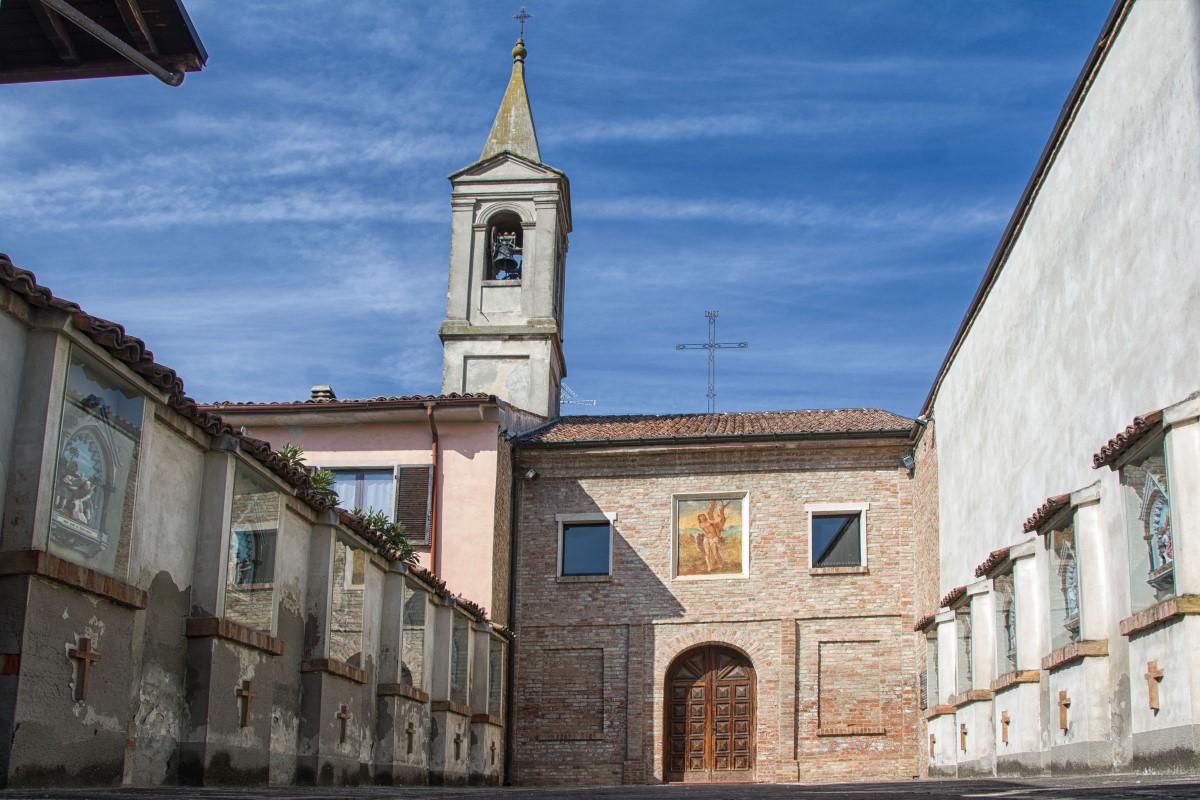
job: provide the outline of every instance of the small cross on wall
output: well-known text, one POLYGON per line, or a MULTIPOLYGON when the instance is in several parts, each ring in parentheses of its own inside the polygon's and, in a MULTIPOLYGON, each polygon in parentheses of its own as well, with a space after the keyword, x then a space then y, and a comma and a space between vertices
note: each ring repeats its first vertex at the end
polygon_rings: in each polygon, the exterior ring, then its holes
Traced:
POLYGON ((461 732, 456 734, 454 739, 455 753, 455 760, 461 759, 461 745, 464 740, 464 738, 461 732))
POLYGON ((967 725, 964 723, 960 725, 960 748, 964 753, 967 752, 967 738, 968 732, 967 725))
POLYGON ((90 683, 90 669, 102 660, 102 655, 92 649, 92 642, 90 637, 79 637, 77 646, 68 651, 69 658, 79 661, 79 680, 76 686, 76 701, 87 701, 90 683))
POLYGON ((929 757, 934 759, 935 755, 936 741, 936 737, 932 732, 929 736, 929 757))
POLYGON ((1072 702, 1065 689, 1059 692, 1058 704, 1059 712, 1059 727, 1064 733, 1069 729, 1068 710, 1072 702))
POLYGON ((497 751, 496 743, 492 742, 490 746, 490 763, 495 766, 496 760, 496 749, 497 751))
POLYGON ((341 725, 340 732, 340 743, 344 744, 347 740, 348 730, 348 724, 353 715, 349 710, 347 704, 341 704, 340 709, 336 716, 341 725))
POLYGON ((1158 666, 1156 660, 1152 660, 1147 663, 1147 671, 1144 676, 1147 682, 1149 708, 1157 714, 1161 707, 1160 698, 1160 685, 1165 673, 1158 666))
POLYGON ((1001 740, 1003 744, 1009 744, 1009 728, 1011 721, 1010 716, 1006 710, 1001 713, 1000 719, 1001 723, 1001 740))
POLYGON ((241 712, 240 727, 244 728, 249 726, 251 700, 255 697, 257 693, 253 691, 253 684, 251 680, 243 680, 241 687, 234 690, 241 703, 241 712))
POLYGON ((415 724, 411 721, 409 721, 406 728, 407 744, 407 754, 412 754, 414 751, 414 740, 416 729, 415 724))

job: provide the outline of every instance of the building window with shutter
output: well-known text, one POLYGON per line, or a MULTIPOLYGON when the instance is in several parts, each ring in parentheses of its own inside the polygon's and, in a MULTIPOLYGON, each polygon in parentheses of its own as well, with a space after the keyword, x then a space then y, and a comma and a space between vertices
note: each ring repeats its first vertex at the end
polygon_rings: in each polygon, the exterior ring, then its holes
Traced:
POLYGON ((398 465, 395 469, 395 507, 393 521, 404 525, 406 537, 418 544, 428 544, 430 540, 431 516, 432 509, 431 502, 434 476, 432 464, 398 465))

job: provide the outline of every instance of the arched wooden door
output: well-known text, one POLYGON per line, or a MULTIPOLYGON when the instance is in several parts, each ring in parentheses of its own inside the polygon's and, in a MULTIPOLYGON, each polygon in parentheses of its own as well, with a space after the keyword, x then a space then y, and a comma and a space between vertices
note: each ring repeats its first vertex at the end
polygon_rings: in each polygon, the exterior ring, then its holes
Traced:
POLYGON ((729 648, 718 646, 706 646, 689 651, 678 657, 668 670, 666 680, 666 729, 664 777, 666 781, 703 782, 753 781, 755 776, 755 674, 752 664, 745 656, 729 648))

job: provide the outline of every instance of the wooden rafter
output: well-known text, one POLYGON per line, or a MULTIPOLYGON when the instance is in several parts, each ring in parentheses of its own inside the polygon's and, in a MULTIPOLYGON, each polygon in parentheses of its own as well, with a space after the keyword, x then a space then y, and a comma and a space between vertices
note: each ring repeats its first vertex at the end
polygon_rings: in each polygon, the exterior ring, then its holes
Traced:
POLYGON ((68 30, 66 22, 61 16, 43 6, 39 0, 29 0, 29 5, 44 33, 55 49, 60 60, 68 64, 76 64, 80 62, 80 57, 68 30))
POLYGON ((116 5, 132 38, 134 46, 143 53, 152 57, 157 56, 159 52, 152 33, 142 14, 139 0, 115 0, 116 5))

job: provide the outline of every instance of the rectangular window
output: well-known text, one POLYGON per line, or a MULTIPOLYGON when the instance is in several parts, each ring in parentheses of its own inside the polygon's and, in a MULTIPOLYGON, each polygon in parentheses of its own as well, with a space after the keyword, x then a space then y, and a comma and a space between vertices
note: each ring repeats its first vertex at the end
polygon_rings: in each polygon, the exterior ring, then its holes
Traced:
POLYGON ((1175 596, 1173 541, 1170 502, 1170 489, 1167 471, 1163 437, 1158 437, 1119 469, 1124 500, 1129 554, 1132 611, 1136 612, 1175 596))
POLYGON ((1076 546, 1076 540, 1073 524, 1069 524, 1064 528, 1050 531, 1046 536, 1046 546, 1049 551, 1049 581, 1051 644, 1052 650, 1057 650, 1081 639, 1080 613, 1081 609, 1080 585, 1076 546))
POLYGON ((65 559, 120 579, 127 577, 133 512, 145 405, 144 396, 82 350, 72 347, 69 355, 58 443, 48 544, 48 551, 65 559))
POLYGON ((403 625, 403 638, 401 646, 401 682, 409 686, 419 689, 424 687, 425 628, 426 612, 426 593, 406 582, 404 588, 403 625))
POLYGON ((849 514, 812 515, 812 539, 813 567, 841 567, 862 565, 861 544, 860 513, 849 514))
POLYGON ((337 541, 334 546, 333 583, 330 640, 330 657, 358 668, 364 668, 362 661, 364 585, 353 582, 353 573, 356 556, 361 550, 343 541, 337 541))
POLYGON ((955 619, 957 643, 956 650, 956 692, 962 694, 973 688, 972 624, 970 606, 966 605, 958 609, 955 613, 955 619))
POLYGON ((559 575, 564 576, 595 576, 611 574, 611 525, 607 522, 561 522, 560 559, 559 575))
POLYGON ((813 569, 859 567, 866 567, 866 535, 868 503, 810 503, 805 506, 809 519, 810 565, 813 569))
POLYGON ((235 467, 234 485, 230 517, 230 535, 224 616, 232 621, 258 631, 270 634, 273 630, 274 620, 275 554, 280 515, 280 496, 270 482, 239 462, 235 467))
POLYGON ((334 475, 333 489, 338 494, 340 507, 365 511, 381 511, 388 515, 389 519, 394 521, 394 510, 392 502, 394 476, 392 468, 383 469, 361 469, 357 470, 337 469, 331 470, 334 475))
POLYGON ((498 718, 502 716, 504 646, 502 642, 494 638, 489 641, 488 666, 488 687, 487 714, 498 718))
POLYGON ((470 622, 461 614, 455 613, 453 618, 451 642, 450 676, 451 680, 450 693, 450 700, 466 706, 468 699, 469 642, 470 634, 470 622))
POLYGON ((1017 670, 1017 658, 1016 601, 1014 587, 1014 579, 1012 573, 997 575, 993 580, 993 587, 996 615, 997 675, 1003 675, 1017 670))

